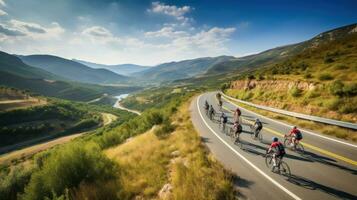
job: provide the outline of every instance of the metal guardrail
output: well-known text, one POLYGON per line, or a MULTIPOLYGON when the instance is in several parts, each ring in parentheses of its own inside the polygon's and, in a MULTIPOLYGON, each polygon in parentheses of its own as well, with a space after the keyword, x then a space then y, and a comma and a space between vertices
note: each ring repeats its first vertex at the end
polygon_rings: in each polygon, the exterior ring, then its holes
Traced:
POLYGON ((224 97, 234 101, 236 101, 250 106, 261 109, 266 110, 277 113, 294 117, 307 120, 323 123, 331 125, 334 125, 346 128, 357 130, 357 124, 348 122, 340 121, 326 118, 315 116, 304 114, 288 111, 280 109, 273 108, 265 106, 255 104, 241 100, 231 97, 221 92, 220 92, 223 96, 224 97))

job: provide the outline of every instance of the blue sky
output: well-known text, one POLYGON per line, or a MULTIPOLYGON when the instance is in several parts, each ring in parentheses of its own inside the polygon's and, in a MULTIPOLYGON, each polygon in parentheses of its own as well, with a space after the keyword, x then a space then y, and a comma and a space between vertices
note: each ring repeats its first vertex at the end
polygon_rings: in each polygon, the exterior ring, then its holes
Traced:
POLYGON ((0 50, 17 54, 50 54, 107 64, 132 63, 146 65, 150 65, 177 60, 189 59, 198 57, 226 55, 241 56, 259 52, 278 46, 299 42, 310 38, 324 31, 357 22, 357 1, 334 1, 330 0, 316 1, 291 0, 287 1, 271 1, 257 0, 241 1, 237 0, 223 1, 204 0, 200 1, 186 1, 182 0, 172 1, 121 0, 103 0, 99 1, 89 0, 0 0, 0 50))

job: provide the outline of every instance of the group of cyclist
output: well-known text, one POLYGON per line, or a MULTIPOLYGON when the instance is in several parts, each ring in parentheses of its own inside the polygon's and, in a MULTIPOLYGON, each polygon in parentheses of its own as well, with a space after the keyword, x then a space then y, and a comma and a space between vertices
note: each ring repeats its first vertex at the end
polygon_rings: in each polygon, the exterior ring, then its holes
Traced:
MULTIPOLYGON (((273 171, 275 167, 279 167, 277 162, 277 158, 282 159, 286 153, 285 152, 285 148, 283 144, 277 137, 273 137, 272 142, 267 151, 267 154, 272 154, 273 158, 273 171)), ((233 126, 234 134, 236 138, 242 133, 243 129, 241 123, 240 116, 241 118, 241 112, 239 108, 235 108, 233 116, 233 126)), ((295 125, 290 132, 283 137, 290 138, 290 143, 295 149, 297 144, 302 139, 302 135, 300 131, 295 125)), ((254 137, 258 137, 259 134, 263 127, 263 124, 257 117, 252 127, 254 137)), ((214 110, 213 105, 209 105, 206 99, 204 108, 205 106, 206 113, 212 121, 215 114, 216 116, 216 111, 214 110)), ((219 121, 222 126, 222 130, 224 131, 228 122, 228 116, 222 111, 220 116, 219 121)), ((221 109, 223 103, 219 92, 216 96, 218 100, 218 105, 221 109)))

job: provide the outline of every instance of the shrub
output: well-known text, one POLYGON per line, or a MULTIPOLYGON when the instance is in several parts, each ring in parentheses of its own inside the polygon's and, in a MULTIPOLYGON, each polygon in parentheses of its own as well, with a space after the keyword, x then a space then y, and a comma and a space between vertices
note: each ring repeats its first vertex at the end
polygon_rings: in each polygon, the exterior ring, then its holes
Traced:
POLYGON ((155 129, 154 134, 159 138, 163 138, 169 134, 174 131, 175 127, 174 124, 173 126, 169 120, 165 120, 165 122, 160 126, 155 129))
POLYGON ((306 79, 310 79, 314 77, 312 75, 308 73, 309 74, 304 74, 304 78, 306 79))
POLYGON ((255 79, 255 76, 254 75, 250 75, 247 77, 250 81, 251 80, 255 79))
POLYGON ((22 199, 31 200, 43 199, 46 197, 51 198, 55 194, 60 196, 64 194, 67 189, 72 189, 79 186, 82 183, 91 183, 111 180, 117 178, 117 169, 114 163, 101 153, 99 146, 92 143, 85 144, 83 143, 71 143, 51 153, 48 158, 45 159, 41 168, 32 175, 29 183, 25 189, 25 193, 21 195, 22 199))
POLYGON ((344 95, 352 97, 357 95, 357 83, 351 83, 353 84, 348 84, 343 87, 343 89, 344 95))
POLYGON ((336 70, 340 70, 349 69, 349 67, 345 65, 341 64, 334 66, 335 71, 336 70))
POLYGON ((8 174, 4 175, 1 176, 0 181, 0 199, 17 199, 17 193, 19 192, 23 192, 25 185, 29 182, 33 168, 25 168, 21 166, 18 166, 11 170, 8 174))
POLYGON ((324 74, 320 74, 318 78, 320 78, 318 79, 322 81, 329 80, 333 80, 333 78, 330 74, 326 73, 322 73, 324 74))
POLYGON ((339 109, 340 112, 344 114, 353 113, 357 111, 357 105, 355 104, 353 104, 345 102, 339 109))
POLYGON ((315 98, 321 95, 320 94, 316 89, 312 89, 314 90, 310 90, 306 93, 306 97, 312 99, 310 98, 315 98))
POLYGON ((341 100, 337 98, 333 98, 331 99, 325 100, 324 105, 331 110, 336 110, 338 109, 340 104, 341 104, 341 100))
POLYGON ((352 97, 357 95, 357 85, 356 83, 348 84, 347 85, 343 84, 340 80, 337 80, 332 83, 329 88, 331 94, 338 96, 343 96, 352 97))
POLYGON ((302 90, 301 90, 297 87, 295 86, 291 88, 290 91, 289 91, 292 97, 297 97, 301 96, 302 90))
POLYGON ((331 85, 330 83, 329 89, 331 94, 339 96, 343 96, 343 92, 344 94, 343 90, 344 84, 339 80, 334 81, 331 85))

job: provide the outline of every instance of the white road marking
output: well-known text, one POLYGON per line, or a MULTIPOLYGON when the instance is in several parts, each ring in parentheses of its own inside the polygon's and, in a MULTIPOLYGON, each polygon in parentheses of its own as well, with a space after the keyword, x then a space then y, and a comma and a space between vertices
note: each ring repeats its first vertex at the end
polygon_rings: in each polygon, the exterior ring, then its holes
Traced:
MULTIPOLYGON (((357 145, 352 144, 347 142, 342 141, 332 138, 319 134, 315 133, 312 132, 304 129, 300 129, 305 133, 307 133, 311 135, 319 137, 324 139, 329 140, 342 144, 347 145, 352 147, 357 148, 357 145)), ((239 106, 240 109, 244 110, 249 113, 252 113, 256 115, 279 124, 285 126, 292 128, 293 126, 276 120, 274 119, 269 118, 259 114, 246 109, 239 106)), ((227 101, 229 103, 235 106, 235 107, 239 107, 230 101, 232 101, 233 100, 228 100, 227 97, 223 96, 227 101)))
POLYGON ((275 185, 279 188, 285 192, 294 199, 297 200, 302 200, 301 198, 296 195, 280 184, 276 181, 261 170, 246 158, 231 146, 223 139, 208 125, 203 116, 200 110, 199 103, 199 101, 202 95, 200 95, 197 99, 197 107, 199 114, 201 118, 205 124, 216 136, 219 139, 230 149, 238 156, 247 163, 254 169, 259 173, 266 178, 275 185))

